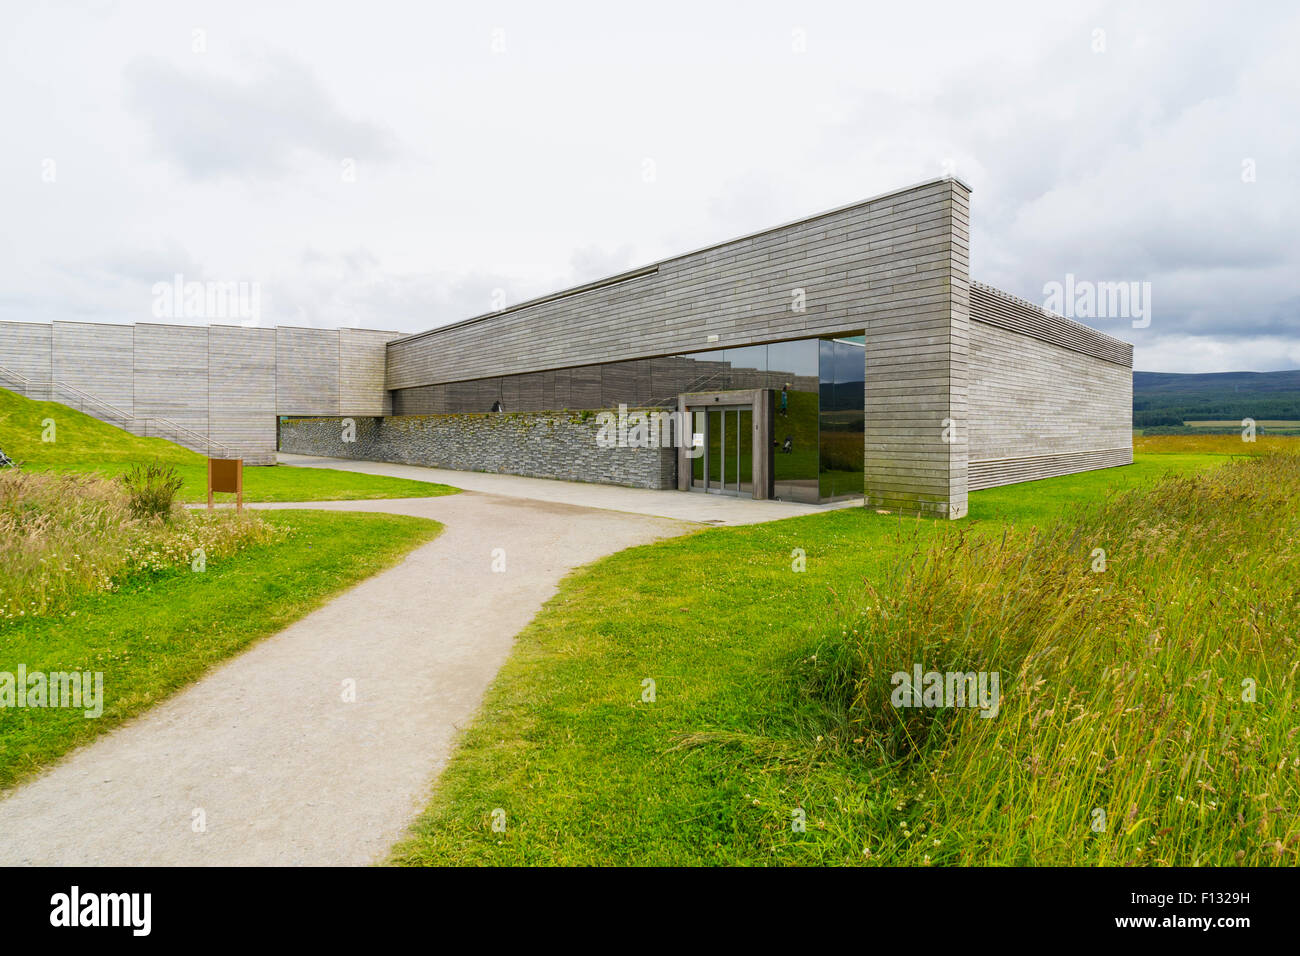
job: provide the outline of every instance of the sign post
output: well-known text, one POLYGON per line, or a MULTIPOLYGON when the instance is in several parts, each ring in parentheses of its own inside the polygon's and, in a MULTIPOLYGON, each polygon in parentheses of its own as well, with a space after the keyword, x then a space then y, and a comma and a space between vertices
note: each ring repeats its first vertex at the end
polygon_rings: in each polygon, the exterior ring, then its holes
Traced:
POLYGON ((208 458, 208 509, 212 510, 214 506, 213 501, 214 492, 236 494, 237 510, 242 511, 243 472, 243 459, 220 459, 208 458))

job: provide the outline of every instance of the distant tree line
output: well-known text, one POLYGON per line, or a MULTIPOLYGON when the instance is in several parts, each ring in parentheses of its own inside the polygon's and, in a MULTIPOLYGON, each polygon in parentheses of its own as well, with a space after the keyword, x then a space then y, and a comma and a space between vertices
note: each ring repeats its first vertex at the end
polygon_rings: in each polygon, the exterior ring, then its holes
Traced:
POLYGON ((1274 394, 1266 397, 1235 394, 1230 397, 1224 396, 1154 395, 1135 392, 1133 416, 1134 427, 1152 427, 1180 425, 1185 421, 1208 420, 1240 420, 1247 417, 1257 420, 1300 420, 1300 395, 1274 394))
MULTIPOLYGON (((1146 435, 1240 435, 1243 429, 1236 425, 1229 427, 1190 427, 1189 426, 1161 426, 1143 427, 1142 432, 1146 435)), ((1300 435, 1300 428, 1288 428, 1257 426, 1255 432, 1257 436, 1271 435, 1275 436, 1286 435, 1300 435)))
POLYGON ((1133 427, 1148 428, 1162 426, 1182 426, 1184 422, 1182 415, 1163 411, 1140 411, 1134 410, 1133 417, 1133 427))

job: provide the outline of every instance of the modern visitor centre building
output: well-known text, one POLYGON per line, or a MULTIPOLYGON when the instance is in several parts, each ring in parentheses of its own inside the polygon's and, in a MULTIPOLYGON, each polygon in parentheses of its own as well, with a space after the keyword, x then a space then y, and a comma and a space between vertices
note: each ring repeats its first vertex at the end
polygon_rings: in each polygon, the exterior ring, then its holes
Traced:
POLYGON ((415 335, 375 331, 212 326, 0 323, 0 386, 73 404, 135 430, 176 426, 176 440, 215 454, 271 462, 276 450, 719 494, 814 502, 863 497, 869 506, 954 517, 966 514, 967 491, 1131 462, 1132 346, 969 278, 970 190, 956 178, 933 180, 415 335))

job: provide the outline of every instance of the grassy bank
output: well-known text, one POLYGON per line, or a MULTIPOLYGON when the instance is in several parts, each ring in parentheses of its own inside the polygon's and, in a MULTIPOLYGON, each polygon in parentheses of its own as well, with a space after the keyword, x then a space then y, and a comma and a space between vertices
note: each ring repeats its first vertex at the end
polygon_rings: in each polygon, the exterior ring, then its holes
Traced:
POLYGON ((90 475, 35 473, 6 469, 0 472, 0 605, 0 624, 58 612, 88 593, 114 591, 125 581, 191 564, 192 556, 221 559, 251 545, 272 543, 278 537, 274 528, 250 514, 184 512, 174 505, 170 487, 160 491, 158 479, 147 490, 160 498, 144 505, 141 491, 135 498, 122 482, 90 475))
MULTIPOLYGON (((178 497, 185 502, 206 501, 206 458, 163 439, 138 437, 58 403, 34 401, 0 388, 0 447, 27 471, 93 474, 111 477, 123 474, 134 465, 155 462, 174 467, 184 480, 178 497)), ((331 469, 301 468, 277 465, 245 468, 245 500, 251 502, 280 502, 425 497, 454 493, 458 490, 447 485, 331 469)), ((233 499, 234 495, 221 495, 222 500, 233 499)))
POLYGON ((0 672, 15 673, 21 663, 28 672, 75 671, 102 672, 105 703, 102 716, 88 720, 76 709, 9 708, 0 712, 0 787, 7 787, 192 682, 213 665, 287 625, 363 579, 399 561, 411 549, 437 535, 440 525, 423 519, 377 514, 337 514, 319 511, 275 511, 258 515, 274 533, 266 541, 248 546, 232 554, 210 553, 200 574, 185 560, 155 568, 141 567, 122 577, 113 590, 82 590, 53 613, 0 622, 0 672))
MULTIPOLYGON (((276 465, 270 466, 246 467, 244 471, 244 501, 249 502, 294 502, 431 497, 457 493, 459 489, 443 484, 333 469, 276 465)), ((178 499, 190 503, 207 502, 206 463, 173 465, 184 481, 178 499)), ((124 473, 129 466, 82 462, 62 465, 60 470, 115 476, 124 473)), ((217 494, 214 499, 219 502, 234 502, 234 494, 217 494)))
POLYGON ((1297 494, 1295 466, 1166 446, 1131 466, 975 493, 965 522, 915 521, 853 509, 758 526, 717 529, 616 554, 571 577, 519 640, 411 837, 393 855, 402 864, 1123 863, 1295 863, 1296 722, 1289 681, 1295 651, 1295 519, 1284 505, 1297 494), (1002 710, 993 720, 950 711, 914 727, 879 705, 877 682, 920 662, 927 668, 1005 668, 1002 710), (1099 510, 1108 492, 1136 494, 1088 515, 1068 513, 1079 501, 1099 510), (1247 710, 1239 683, 1247 675, 1257 680, 1258 700, 1247 710), (1092 547, 1108 547, 1108 571, 1092 574, 1092 547), (505 811, 506 832, 490 828, 495 809, 505 811), (806 572, 791 570, 795 549, 806 554, 806 572), (1096 808, 1107 814, 1102 832, 1092 830, 1096 808))

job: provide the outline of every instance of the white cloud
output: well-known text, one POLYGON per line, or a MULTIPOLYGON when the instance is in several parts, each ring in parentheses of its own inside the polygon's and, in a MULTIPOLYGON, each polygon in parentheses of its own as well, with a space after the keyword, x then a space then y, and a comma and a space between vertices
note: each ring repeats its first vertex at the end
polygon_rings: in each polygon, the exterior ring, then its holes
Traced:
POLYGON ((313 154, 341 166, 349 160, 387 158, 395 151, 388 132, 375 124, 344 117, 306 65, 283 55, 261 61, 249 79, 232 78, 192 67, 183 68, 155 56, 140 56, 126 65, 126 101, 130 109, 147 121, 161 150, 193 179, 205 179, 229 175, 275 177, 291 171, 296 158, 303 153, 313 154))
POLYGON ((370 325, 410 332, 487 311, 497 288, 512 302, 941 174, 947 161, 973 186, 973 275, 1033 300, 1046 282, 1064 276, 1151 281, 1155 310, 1150 330, 1107 329, 1135 342, 1141 368, 1274 368, 1291 361, 1300 331, 1300 247, 1290 233, 1300 210, 1300 137, 1293 50, 1300 47, 1300 14, 1287 5, 1141 4, 942 3, 925 7, 760 2, 740 7, 663 2, 651 17, 602 5, 547 8, 516 2, 492 8, 396 4, 379 16, 324 4, 191 6, 157 2, 83 9, 33 5, 0 38, 0 97, 8 149, 0 152, 0 319, 136 319, 153 283, 179 272, 199 280, 261 282, 264 322, 370 325), (57 159, 57 182, 40 181, 44 159, 57 159), (1256 160, 1257 182, 1240 182, 1244 158, 1256 160), (505 29, 506 53, 492 53, 492 30, 505 29), (1096 28, 1106 30, 1107 51, 1091 52, 1096 28), (206 52, 192 51, 193 28, 205 30, 206 52), (340 175, 344 158, 356 159, 354 182, 340 175), (793 50, 793 29, 805 31, 806 53, 793 50))

